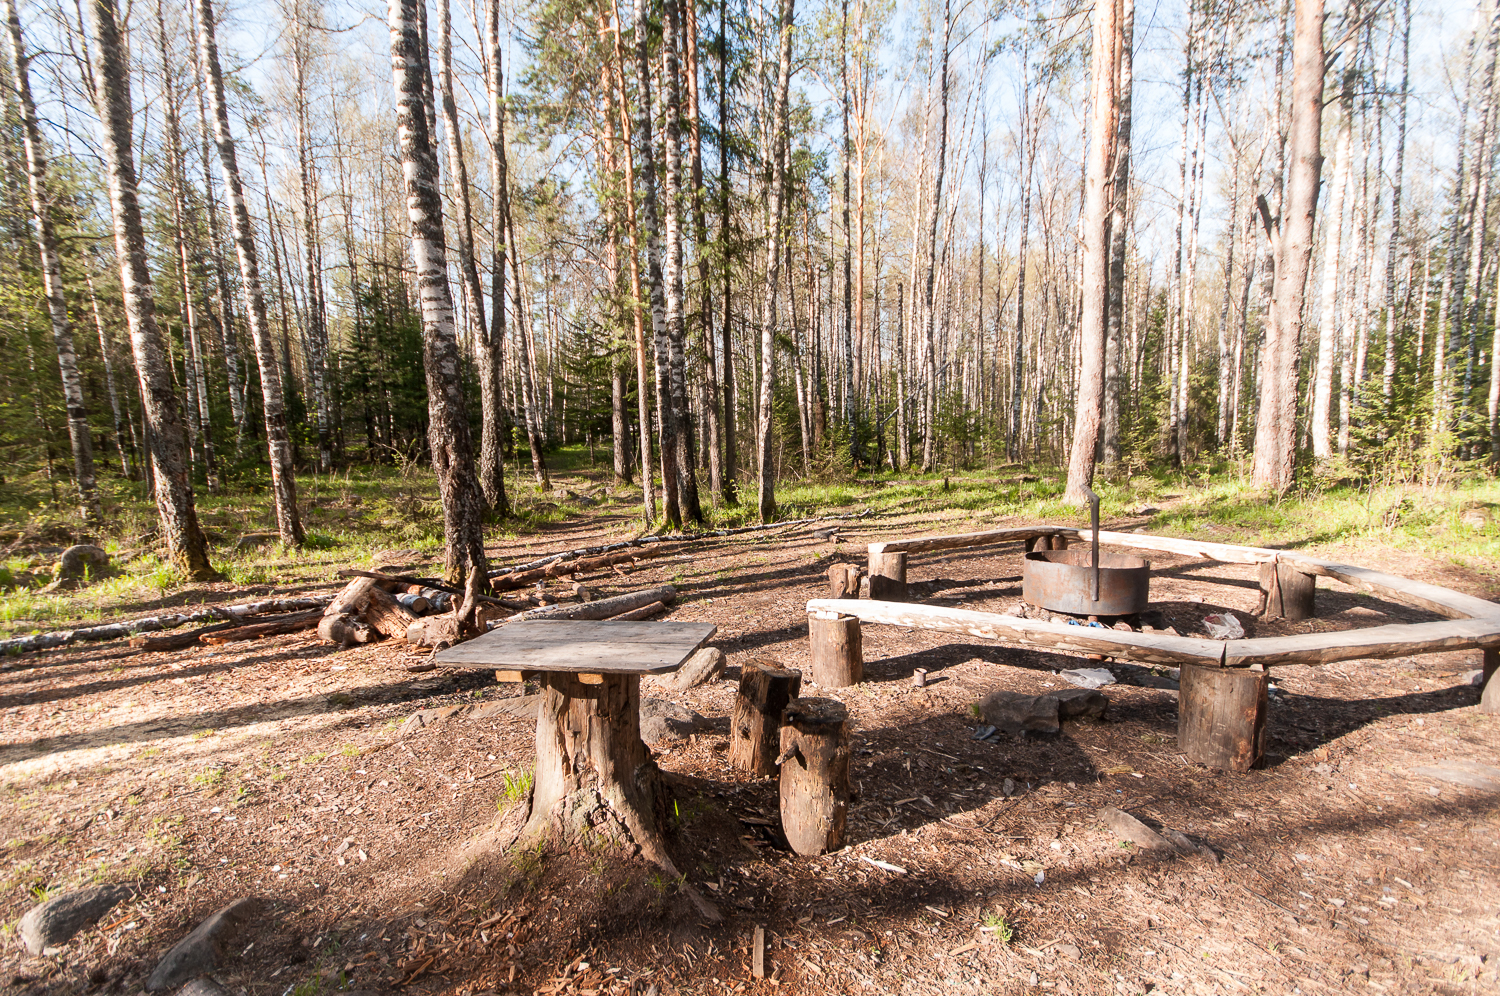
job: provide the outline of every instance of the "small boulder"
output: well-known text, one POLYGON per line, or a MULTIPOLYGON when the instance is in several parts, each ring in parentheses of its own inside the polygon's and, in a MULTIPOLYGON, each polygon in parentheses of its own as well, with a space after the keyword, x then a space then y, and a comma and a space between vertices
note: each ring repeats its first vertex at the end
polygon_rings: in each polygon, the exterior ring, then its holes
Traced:
POLYGON ((726 662, 725 655, 721 649, 714 647, 705 647, 696 652, 677 672, 662 677, 660 681, 662 688, 677 692, 684 691, 716 680, 722 675, 726 662))
POLYGON ((1066 688, 1035 696, 1000 690, 992 692, 975 706, 981 720, 996 732, 1019 740, 1028 735, 1034 736, 1057 734, 1061 729, 1061 721, 1069 719, 1101 719, 1108 705, 1108 698, 1096 689, 1066 688))
POLYGON ((231 991, 221 985, 209 976, 205 975, 191 981, 178 990, 175 996, 231 996, 231 991))
POLYGON ((708 722, 701 715, 679 704, 665 699, 648 698, 642 700, 640 706, 640 736, 645 743, 652 743, 662 739, 685 739, 708 722))
POLYGON ((254 920, 261 909, 261 901, 247 896, 213 914, 164 955, 147 981, 145 989, 154 992, 172 989, 215 970, 227 949, 254 920))
POLYGON ((112 573, 109 555, 101 548, 87 544, 80 544, 65 549, 62 553, 52 581, 45 590, 50 591, 68 590, 78 587, 87 582, 97 580, 112 573))
POLYGON ((1059 720, 1080 719, 1101 720, 1108 705, 1108 698, 1096 689, 1084 688, 1068 688, 1047 693, 1045 697, 1057 699, 1059 720))
POLYGON ((30 953, 38 956, 46 948, 64 944, 80 931, 94 922, 132 893, 131 887, 123 885, 104 885, 67 892, 44 902, 27 912, 20 920, 17 929, 23 944, 30 953))

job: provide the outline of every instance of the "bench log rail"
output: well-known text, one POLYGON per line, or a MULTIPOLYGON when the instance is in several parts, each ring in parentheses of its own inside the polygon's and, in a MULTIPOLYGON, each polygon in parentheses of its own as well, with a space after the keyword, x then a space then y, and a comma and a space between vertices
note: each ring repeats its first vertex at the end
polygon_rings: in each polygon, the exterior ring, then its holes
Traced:
MULTIPOLYGON (((1104 530, 1098 531, 1099 544, 1135 551, 1156 551, 1217 562, 1262 565, 1261 585, 1271 613, 1281 614, 1278 579, 1287 569, 1311 578, 1324 577, 1446 617, 1443 621, 1386 625, 1357 630, 1223 641, 1054 623, 970 610, 905 603, 907 555, 944 550, 975 549, 1017 542, 1053 546, 1094 540, 1092 530, 1043 524, 945 536, 930 536, 871 543, 868 547, 872 600, 816 599, 807 602, 810 630, 827 629, 836 619, 932 630, 1184 669, 1182 688, 1194 692, 1179 698, 1179 742, 1190 760, 1239 771, 1261 763, 1269 666, 1316 665, 1349 660, 1386 658, 1474 648, 1483 651, 1482 712, 1500 714, 1500 680, 1490 681, 1500 666, 1500 604, 1440 587, 1375 570, 1280 550, 1104 530), (1198 669, 1240 669, 1244 679, 1212 681, 1198 669)), ((1311 583, 1300 616, 1312 614, 1311 583)))

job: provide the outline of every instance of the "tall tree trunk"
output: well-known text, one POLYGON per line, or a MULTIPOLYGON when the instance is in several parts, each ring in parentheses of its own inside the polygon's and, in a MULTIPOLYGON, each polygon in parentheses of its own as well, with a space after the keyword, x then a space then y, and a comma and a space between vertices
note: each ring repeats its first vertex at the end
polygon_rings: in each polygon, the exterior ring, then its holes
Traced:
POLYGON ((491 196, 490 320, 476 352, 481 396, 481 433, 479 479, 489 508, 495 515, 507 515, 509 510, 504 483, 503 441, 506 430, 502 376, 503 350, 506 331, 506 225, 508 193, 508 169, 504 130, 503 65, 500 27, 499 0, 485 0, 485 58, 490 162, 491 196))
MULTIPOLYGON (((218 210, 218 198, 213 186, 211 160, 211 128, 207 106, 207 75, 195 46, 191 45, 198 84, 196 90, 199 125, 199 164, 204 187, 210 267, 213 275, 211 314, 217 326, 218 338, 225 359, 231 415, 235 427, 236 451, 238 456, 246 427, 246 383, 242 380, 240 352, 233 311, 233 301, 224 259, 225 251, 218 210)), ((188 4, 192 37, 197 37, 197 14, 195 5, 188 4)))
POLYGON ((97 493, 92 441, 63 288, 57 241, 51 220, 45 151, 31 92, 29 62, 15 0, 4 0, 16 101, 21 113, 30 205, 40 257, 44 292, 61 376, 81 516, 86 524, 96 528, 103 521, 97 493))
POLYGON ((759 493, 758 508, 762 523, 770 523, 776 515, 772 445, 773 406, 775 376, 775 342, 776 306, 784 227, 784 210, 788 145, 788 112, 792 46, 792 28, 795 0, 780 0, 777 80, 770 120, 771 133, 768 153, 771 161, 769 200, 767 215, 768 253, 761 313, 761 379, 757 412, 757 473, 759 493))
POLYGON ((656 178, 656 159, 652 136, 652 115, 650 90, 649 25, 646 0, 634 0, 635 59, 637 84, 634 129, 642 193, 638 216, 645 238, 651 319, 655 346, 655 365, 660 427, 660 450, 663 480, 663 514, 669 526, 678 529, 682 528, 682 512, 678 495, 679 478, 676 419, 671 397, 671 344, 667 321, 656 178))
POLYGON ((1343 207, 1347 190, 1350 167, 1355 69, 1351 66, 1344 74, 1339 103, 1339 118, 1334 153, 1330 198, 1325 216, 1325 249, 1311 426, 1313 453, 1319 460, 1332 457, 1331 414, 1333 391, 1333 372, 1339 340, 1338 320, 1339 278, 1341 263, 1343 207))
POLYGON ((293 15, 299 21, 293 28, 292 55, 299 190, 302 202, 303 235, 306 246, 304 265, 306 316, 304 335, 306 357, 313 398, 314 419, 318 435, 318 470, 329 474, 333 468, 333 426, 331 396, 327 367, 329 341, 322 275, 318 193, 308 117, 308 103, 306 74, 312 55, 308 39, 314 26, 303 20, 311 15, 299 6, 293 15))
MULTIPOLYGON (((492 345, 484 311, 484 296, 477 267, 469 180, 453 84, 450 0, 439 0, 439 95, 453 196, 459 215, 457 222, 457 245, 460 275, 468 303, 465 310, 479 368, 482 414, 479 480, 487 508, 504 515, 503 465, 499 455, 498 425, 493 432, 487 427, 491 416, 498 416, 498 354, 492 345), (488 454, 485 448, 487 435, 494 452, 488 454), (492 403, 487 408, 482 404, 487 395, 492 403)), ((491 50, 492 59, 499 54, 491 50)))
POLYGON ((89 295, 91 310, 100 346, 101 355, 106 377, 106 386, 113 418, 113 432, 123 476, 132 481, 135 477, 135 471, 131 458, 133 447, 127 445, 125 430, 128 419, 123 410, 114 370, 113 345, 106 331, 100 311, 92 275, 87 273, 85 277, 89 295))
POLYGON ((698 496, 686 380, 685 280, 684 273, 683 225, 686 208, 682 185, 681 69, 679 51, 681 32, 681 13, 678 0, 664 0, 665 21, 663 37, 663 80, 666 217, 665 274, 665 315, 670 353, 670 398, 675 434, 672 444, 676 453, 677 489, 679 513, 682 520, 702 523, 703 517, 698 496))
POLYGON ((724 463, 721 485, 721 494, 726 504, 735 505, 738 501, 735 378, 731 340, 732 302, 731 260, 728 249, 730 216, 729 157, 728 150, 728 116, 727 67, 728 51, 727 28, 727 3, 720 3, 717 59, 719 139, 719 193, 721 261, 721 286, 720 293, 721 323, 720 332, 722 356, 724 463))
POLYGON ((935 466, 935 438, 939 384, 934 332, 936 312, 934 294, 938 258, 936 249, 938 220, 941 207, 946 165, 949 91, 949 66, 952 23, 951 0, 944 0, 943 42, 940 63, 938 145, 933 194, 926 226, 926 246, 928 253, 925 279, 922 350, 924 355, 924 432, 922 472, 930 472, 935 466))
POLYGON ((489 586, 483 536, 484 496, 474 468, 472 439, 466 413, 451 293, 448 281, 438 166, 423 91, 423 81, 429 76, 426 50, 422 43, 418 0, 391 0, 388 8, 393 82, 397 100, 397 121, 413 261, 419 286, 429 418, 428 439, 443 506, 446 543, 445 577, 468 586, 464 609, 472 613, 476 594, 489 586))
POLYGON ((153 288, 147 260, 132 142, 132 110, 127 62, 114 0, 90 0, 89 8, 95 36, 95 92, 117 255, 120 264, 123 304, 130 330, 153 469, 155 496, 169 559, 194 581, 218 578, 208 559, 205 539, 198 521, 187 463, 182 415, 169 368, 166 345, 157 324, 153 288))
POLYGON ((842 163, 842 229, 843 241, 842 266, 842 345, 845 362, 844 379, 844 420, 852 467, 857 467, 860 451, 855 419, 856 392, 853 335, 853 308, 851 204, 851 170, 852 146, 850 134, 850 106, 848 48, 848 0, 841 0, 840 51, 840 64, 842 139, 841 157, 842 163))
POLYGON ((1297 352, 1302 325, 1303 304, 1311 256, 1322 158, 1320 146, 1325 55, 1323 45, 1323 0, 1297 0, 1293 44, 1292 114, 1290 128, 1291 158, 1284 215, 1276 241, 1275 294, 1261 364, 1262 399, 1257 418, 1253 475, 1255 485, 1283 493, 1293 484, 1297 396, 1297 352))
POLYGON ((1104 395, 1104 370, 1110 246, 1110 220, 1108 202, 1116 119, 1120 18, 1118 0, 1101 0, 1093 9, 1093 40, 1091 118, 1082 224, 1081 318, 1079 332, 1081 358, 1074 433, 1069 463, 1065 500, 1075 504, 1085 504, 1094 473, 1104 395))
POLYGON ((230 205, 231 225, 238 255, 246 307, 259 366, 277 524, 282 544, 299 547, 306 539, 297 507, 292 451, 281 384, 260 281, 257 250, 237 162, 235 142, 230 132, 228 110, 215 36, 215 17, 211 0, 196 0, 198 20, 200 58, 206 72, 213 119, 213 130, 230 205))
MULTIPOLYGON (((1408 93, 1410 84, 1409 67, 1411 25, 1411 0, 1402 0, 1402 80, 1399 96, 1396 157, 1392 183, 1392 200, 1390 230, 1386 253, 1385 282, 1385 346, 1382 376, 1382 395, 1388 406, 1393 394, 1401 329, 1397 321, 1396 306, 1396 267, 1401 248, 1402 224, 1402 204, 1407 128, 1408 93)), ((1493 368, 1500 372, 1500 364, 1493 368)))
POLYGON ((1127 259, 1127 231, 1129 224, 1130 151, 1132 119, 1134 0, 1122 0, 1116 46, 1117 79, 1116 96, 1118 112, 1114 138, 1114 153, 1109 225, 1108 311, 1105 348, 1104 405, 1102 436, 1102 458, 1107 467, 1120 460, 1121 376, 1121 356, 1123 340, 1127 259))

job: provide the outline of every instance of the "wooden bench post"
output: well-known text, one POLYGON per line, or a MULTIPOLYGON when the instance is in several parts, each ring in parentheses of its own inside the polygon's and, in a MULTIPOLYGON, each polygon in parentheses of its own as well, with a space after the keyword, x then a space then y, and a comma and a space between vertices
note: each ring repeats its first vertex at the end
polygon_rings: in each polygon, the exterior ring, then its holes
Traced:
POLYGON ((1269 672, 1253 668, 1224 668, 1208 665, 1184 664, 1180 669, 1178 744, 1189 761, 1229 771, 1245 772, 1263 763, 1268 697, 1269 672))
POLYGON ((888 552, 882 551, 869 553, 870 598, 874 600, 895 601, 906 601, 908 597, 906 578, 907 554, 899 551, 888 552))
POLYGON ((1489 714, 1500 714, 1500 679, 1493 678, 1500 667, 1500 647, 1487 647, 1482 649, 1482 687, 1480 705, 1480 711, 1489 714))
POLYGON ((746 660, 741 666, 741 678, 731 717, 729 759, 732 766, 762 776, 775 774, 783 712, 799 694, 802 675, 800 671, 786 668, 768 658, 746 660))
POLYGON ((1261 603, 1258 615, 1263 620, 1285 619, 1295 621, 1311 618, 1315 615, 1316 576, 1300 571, 1294 564, 1279 560, 1259 565, 1259 584, 1261 591, 1261 603))
POLYGON ((843 741, 848 718, 845 704, 825 697, 794 700, 787 708, 781 734, 780 812, 783 830, 792 849, 800 855, 815 856, 840 849, 844 844, 849 795, 849 750, 843 741))
POLYGON ((862 679, 863 664, 860 620, 857 616, 840 614, 835 618, 824 618, 812 613, 809 618, 812 668, 811 678, 814 683, 825 688, 845 687, 858 684, 862 679))
POLYGON ((849 564, 836 564, 828 568, 827 574, 830 588, 830 598, 840 599, 858 598, 862 572, 860 566, 849 564))

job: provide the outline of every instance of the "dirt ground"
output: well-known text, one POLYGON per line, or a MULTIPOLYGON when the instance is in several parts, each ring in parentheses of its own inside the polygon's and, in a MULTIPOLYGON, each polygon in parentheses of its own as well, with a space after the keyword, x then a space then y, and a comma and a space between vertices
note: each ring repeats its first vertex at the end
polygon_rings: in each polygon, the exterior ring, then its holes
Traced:
MULTIPOLYGON (((414 728, 418 710, 496 702, 523 692, 483 671, 406 672, 416 654, 390 642, 341 651, 302 634, 167 654, 140 654, 119 643, 15 657, 0 672, 0 982, 19 993, 138 992, 161 954, 208 914, 245 895, 265 900, 262 918, 226 957, 218 978, 236 993, 288 996, 347 989, 415 993, 1157 993, 1482 993, 1500 984, 1500 832, 1494 795, 1413 774, 1412 768, 1454 758, 1496 763, 1500 720, 1479 714, 1464 674, 1480 665, 1476 651, 1274 670, 1267 767, 1239 776, 1188 765, 1176 747, 1176 693, 1148 669, 1118 667, 1105 721, 1065 725, 1060 737, 1019 742, 975 741, 970 705, 994 688, 1032 693, 1064 686, 1056 670, 1091 664, 1078 657, 882 626, 864 627, 865 682, 831 693, 850 706, 856 790, 845 849, 820 859, 797 858, 767 841, 778 808, 775 782, 747 778, 727 764, 728 716, 741 661, 761 654, 807 668, 806 599, 826 594, 825 570, 835 558, 860 563, 867 541, 975 528, 973 519, 927 516, 844 523, 836 541, 813 536, 811 527, 705 542, 700 551, 590 578, 602 595, 670 581, 684 592, 670 619, 713 621, 730 664, 723 679, 684 696, 707 721, 699 734, 653 745, 672 792, 669 840, 685 876, 725 914, 723 924, 704 926, 680 890, 651 867, 598 849, 490 848, 487 835, 508 808, 507 776, 530 768, 534 722, 488 708, 414 728), (100 881, 140 883, 137 895, 48 957, 26 957, 13 924, 47 890, 100 881), (1207 845, 1213 856, 1169 857, 1121 844, 1095 816, 1113 805, 1207 845), (768 979, 750 975, 754 927, 766 929, 768 979), (932 672, 927 689, 910 684, 917 666, 932 672)), ((1020 597, 1020 548, 912 556, 908 574, 921 601, 1004 610, 1020 597)), ((1153 601, 1185 635, 1213 610, 1234 610, 1252 631, 1257 590, 1249 569, 1154 556, 1153 601)), ((1381 549, 1322 547, 1313 552, 1495 598, 1493 582, 1447 564, 1381 549)), ((1433 618, 1323 581, 1313 630, 1433 618)), ((499 564, 624 536, 631 522, 606 511, 494 552, 499 564)), ((188 595, 231 601, 248 593, 225 586, 188 595)))

